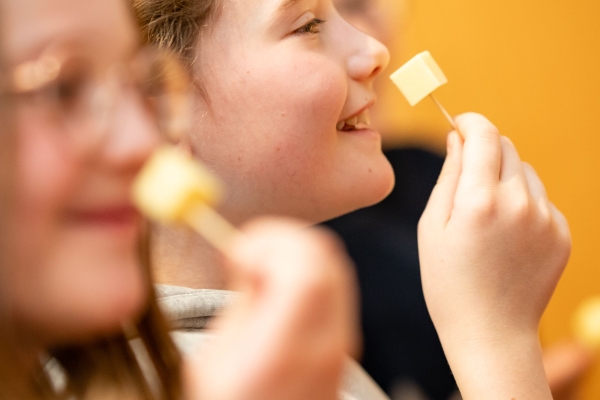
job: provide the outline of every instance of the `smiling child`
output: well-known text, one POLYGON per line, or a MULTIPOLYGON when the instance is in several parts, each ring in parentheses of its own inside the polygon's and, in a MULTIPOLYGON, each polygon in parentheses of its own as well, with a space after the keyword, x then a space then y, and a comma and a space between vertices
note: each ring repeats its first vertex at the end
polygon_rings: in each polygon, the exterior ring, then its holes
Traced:
MULTIPOLYGON (((188 0, 176 3, 165 0, 133 0, 144 33, 150 42, 172 49, 181 55, 195 84, 195 127, 178 143, 208 165, 227 184, 228 193, 220 211, 237 226, 256 216, 274 214, 304 219, 308 226, 381 201, 391 191, 395 177, 381 150, 381 137, 369 124, 368 112, 375 100, 373 81, 388 64, 389 54, 383 45, 342 19, 331 0, 188 0)), ((447 163, 420 225, 420 252, 426 301, 464 399, 551 398, 543 374, 537 329, 543 311, 566 263, 571 246, 567 222, 548 200, 542 184, 532 168, 522 163, 512 143, 481 115, 467 114, 455 119, 465 140, 454 133, 449 136, 447 163)), ((188 327, 202 333, 201 321, 216 311, 202 306, 209 296, 227 296, 225 269, 214 250, 188 230, 161 227, 157 229, 154 253, 156 275, 165 299, 186 292, 189 301, 171 314, 186 313, 188 327)), ((377 389, 363 391, 368 382, 360 372, 349 379, 344 395, 354 398, 372 398, 377 389)))

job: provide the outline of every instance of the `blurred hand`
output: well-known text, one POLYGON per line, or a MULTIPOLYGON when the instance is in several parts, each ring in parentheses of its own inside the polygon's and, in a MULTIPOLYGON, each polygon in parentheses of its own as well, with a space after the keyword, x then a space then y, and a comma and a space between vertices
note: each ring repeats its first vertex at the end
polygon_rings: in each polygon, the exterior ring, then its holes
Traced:
POLYGON ((304 229, 299 223, 277 220, 266 220, 250 224, 244 231, 245 235, 236 242, 230 255, 235 290, 240 292, 240 299, 217 324, 215 339, 188 365, 189 399, 226 400, 312 399, 319 400, 337 400, 345 358, 349 354, 356 353, 359 341, 357 290, 350 263, 342 247, 332 235, 320 229, 304 229))
MULTIPOLYGON (((455 119, 465 143, 455 131, 448 139, 449 153, 441 175, 419 225, 419 247, 424 291, 428 308, 452 366, 458 370, 469 363, 466 358, 472 357, 472 363, 485 362, 485 367, 478 365, 486 380, 496 373, 503 374, 514 365, 502 365, 502 359, 512 351, 536 365, 531 372, 542 366, 537 333, 540 319, 550 299, 569 257, 571 245, 569 229, 565 218, 548 199, 544 186, 531 166, 521 161, 515 148, 508 138, 500 136, 498 130, 481 115, 466 114, 455 119), (489 356, 478 361, 474 353, 489 356), (486 370, 495 363, 499 371, 486 370)), ((538 398, 529 395, 549 392, 543 387, 540 392, 506 392, 516 398, 538 398)), ((512 389, 511 382, 519 385, 516 380, 502 383, 504 389, 512 389)), ((502 388, 497 388, 491 392, 500 394, 502 388)), ((478 387, 469 393, 477 393, 478 387)))

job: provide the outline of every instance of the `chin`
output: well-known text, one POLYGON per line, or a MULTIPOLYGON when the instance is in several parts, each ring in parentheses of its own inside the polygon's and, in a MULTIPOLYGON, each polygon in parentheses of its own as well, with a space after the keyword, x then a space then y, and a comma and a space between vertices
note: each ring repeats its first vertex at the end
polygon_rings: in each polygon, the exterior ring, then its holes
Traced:
POLYGON ((343 195, 338 195, 331 204, 336 205, 328 210, 330 211, 313 222, 320 223, 347 214, 360 209, 375 205, 384 200, 393 190, 395 183, 395 177, 393 169, 388 160, 382 155, 381 162, 375 167, 369 168, 369 173, 356 174, 356 179, 350 187, 341 188, 337 187, 338 193, 343 193, 343 195))
POLYGON ((148 284, 137 264, 128 263, 114 269, 114 273, 98 278, 95 286, 89 282, 87 286, 81 288, 79 306, 73 311, 72 320, 80 319, 78 325, 81 329, 74 328, 72 333, 79 333, 71 340, 80 341, 87 341, 96 337, 116 334, 121 331, 124 322, 136 321, 145 309, 148 299, 148 284))
POLYGON ((106 299, 105 305, 101 307, 105 317, 106 326, 109 328, 116 322, 120 328, 122 321, 136 320, 144 309, 147 302, 147 295, 149 291, 148 285, 139 267, 134 268, 121 275, 119 282, 114 282, 107 290, 107 296, 111 296, 106 299))
POLYGON ((389 196, 393 190, 395 185, 395 175, 392 167, 386 157, 384 164, 381 168, 378 178, 373 180, 372 184, 369 186, 371 190, 367 197, 364 200, 364 204, 356 208, 358 209, 368 207, 379 203, 389 196))

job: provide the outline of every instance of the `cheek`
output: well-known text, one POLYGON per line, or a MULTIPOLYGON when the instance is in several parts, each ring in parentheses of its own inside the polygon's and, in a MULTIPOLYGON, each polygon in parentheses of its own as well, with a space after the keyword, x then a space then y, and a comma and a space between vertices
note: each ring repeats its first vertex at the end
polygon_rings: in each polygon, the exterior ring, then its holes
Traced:
POLYGON ((336 64, 316 54, 310 56, 287 53, 268 56, 274 62, 264 63, 264 56, 255 59, 251 56, 246 58, 244 68, 231 74, 227 82, 222 81, 218 91, 225 94, 215 104, 215 113, 220 136, 232 132, 230 137, 224 138, 241 158, 246 156, 257 161, 255 167, 270 175, 279 173, 298 176, 300 169, 307 171, 310 167, 327 161, 328 156, 334 153, 337 139, 335 127, 345 103, 347 94, 347 78, 345 72, 336 64))
POLYGON ((28 213, 43 214, 57 212, 61 204, 68 196, 69 188, 74 184, 76 167, 74 161, 68 153, 63 139, 60 132, 49 131, 45 124, 37 121, 30 121, 20 125, 18 140, 18 188, 19 208, 28 213))
MULTIPOLYGON (((303 193, 308 193, 319 179, 325 179, 335 166, 335 156, 338 150, 339 142, 336 127, 347 97, 347 80, 337 69, 317 64, 299 67, 290 79, 294 81, 292 87, 286 88, 286 82, 285 78, 281 80, 280 85, 287 90, 287 109, 276 120, 277 130, 273 133, 277 136, 281 150, 281 157, 277 160, 277 167, 287 174, 284 178, 292 177, 289 184, 296 183, 287 190, 293 193, 294 189, 303 193)), ((283 98, 280 104, 286 104, 283 98)))
POLYGON ((48 124, 42 121, 31 119, 19 124, 18 151, 18 178, 16 214, 17 222, 15 230, 16 258, 15 267, 10 270, 11 298, 15 299, 14 305, 23 323, 34 329, 38 329, 41 335, 56 335, 63 338, 110 328, 139 308, 144 297, 143 278, 137 260, 134 244, 129 240, 117 240, 106 232, 80 227, 65 220, 64 213, 75 198, 82 195, 82 179, 89 180, 90 172, 96 166, 80 163, 71 155, 59 132, 48 130, 48 124))
POLYGON ((59 232, 58 225, 62 206, 75 179, 75 171, 74 164, 57 138, 57 132, 52 132, 39 121, 29 118, 18 125, 17 162, 17 173, 16 232, 15 239, 17 259, 25 265, 40 265, 55 241, 59 232))

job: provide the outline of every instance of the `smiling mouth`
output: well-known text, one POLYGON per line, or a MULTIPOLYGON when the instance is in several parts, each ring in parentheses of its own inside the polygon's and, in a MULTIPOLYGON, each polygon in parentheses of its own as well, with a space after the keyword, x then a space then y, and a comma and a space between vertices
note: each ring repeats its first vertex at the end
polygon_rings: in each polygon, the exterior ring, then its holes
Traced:
POLYGON ((127 225, 138 222, 139 212, 132 206, 127 204, 119 206, 86 210, 71 210, 67 216, 70 221, 78 224, 102 226, 112 226, 127 225))
POLYGON ((336 127, 338 131, 347 132, 355 131, 356 130, 369 129, 371 124, 369 110, 367 109, 361 113, 343 121, 339 122, 336 127))

